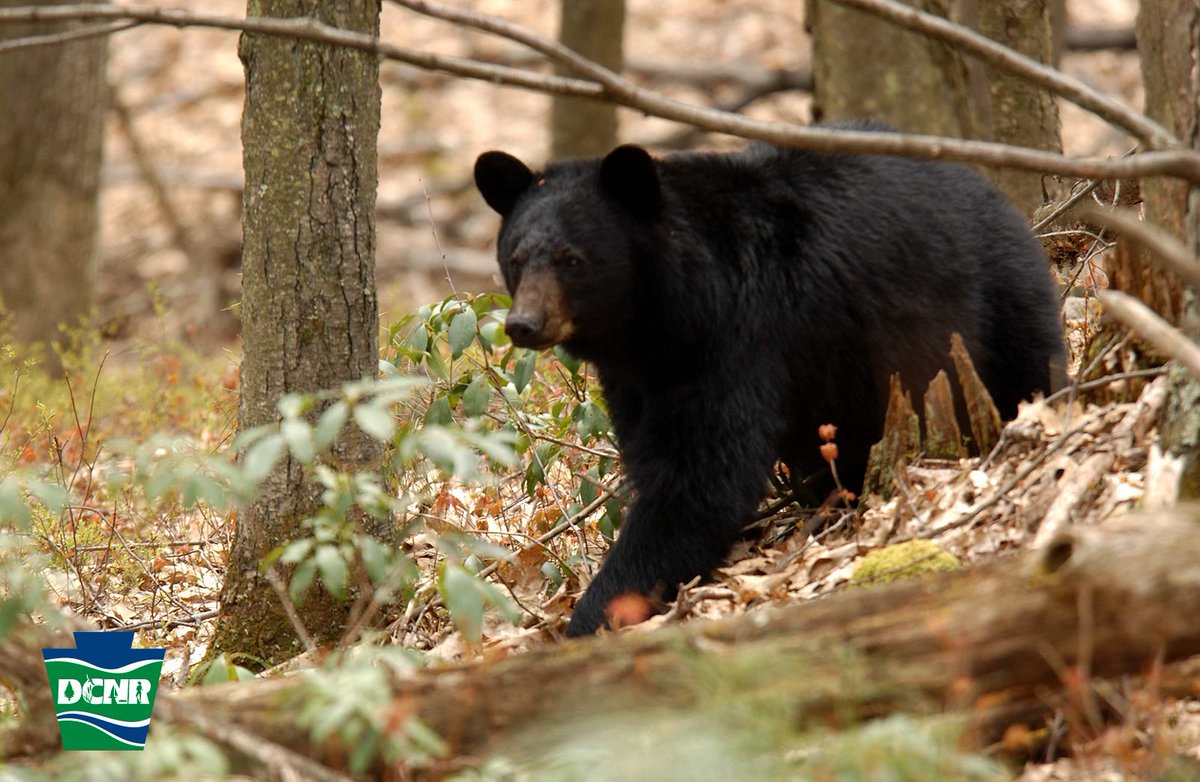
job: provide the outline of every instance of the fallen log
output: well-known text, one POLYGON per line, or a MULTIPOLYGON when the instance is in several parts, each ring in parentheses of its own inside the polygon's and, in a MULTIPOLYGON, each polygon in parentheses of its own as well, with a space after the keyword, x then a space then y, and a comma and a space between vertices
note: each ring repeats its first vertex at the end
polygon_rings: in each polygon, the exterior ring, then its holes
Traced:
MULTIPOLYGON (((754 714, 791 727, 852 725, 894 712, 928 716, 954 711, 967 715, 977 747, 991 742, 1017 720, 1037 726, 1052 712, 1065 675, 1074 681, 1142 673, 1150 663, 1180 661, 1200 653, 1200 510, 1194 507, 1126 517, 1095 528, 1065 531, 1036 552, 958 573, 937 574, 881 587, 850 589, 824 599, 724 620, 566 643, 500 661, 392 675, 392 701, 398 714, 418 716, 446 740, 455 754, 482 757, 499 752, 555 752, 556 736, 582 731, 602 742, 598 721, 626 727, 627 751, 636 751, 643 719, 693 721, 697 714, 754 714)), ((317 747, 295 722, 296 704, 306 696, 303 677, 189 690, 171 699, 168 719, 183 720, 190 709, 337 767, 349 749, 328 738, 317 747)))

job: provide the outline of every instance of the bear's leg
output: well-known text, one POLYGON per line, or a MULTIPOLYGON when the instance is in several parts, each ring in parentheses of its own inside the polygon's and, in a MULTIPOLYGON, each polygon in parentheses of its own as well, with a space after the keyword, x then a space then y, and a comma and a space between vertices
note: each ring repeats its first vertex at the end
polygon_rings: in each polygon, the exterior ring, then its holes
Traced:
POLYGON ((775 454, 780 415, 763 386, 721 393, 710 385, 697 389, 689 405, 686 392, 673 393, 660 404, 647 403, 634 447, 624 450, 625 469, 638 495, 605 562, 575 610, 566 635, 587 635, 608 624, 606 612, 613 600, 627 594, 674 599, 679 584, 710 573, 725 557, 753 515, 764 493, 775 454))

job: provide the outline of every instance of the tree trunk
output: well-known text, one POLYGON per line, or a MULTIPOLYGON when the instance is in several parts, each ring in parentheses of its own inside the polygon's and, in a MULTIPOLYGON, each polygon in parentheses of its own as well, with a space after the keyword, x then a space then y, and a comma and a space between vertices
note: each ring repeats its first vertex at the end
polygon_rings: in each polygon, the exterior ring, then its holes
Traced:
MULTIPOLYGON (((1200 72, 1195 65, 1200 59, 1200 0, 1140 0, 1137 33, 1145 91, 1146 113, 1195 149, 1200 149, 1200 72)), ((1184 462, 1180 490, 1181 497, 1200 498, 1200 384, 1177 366, 1171 375, 1171 389, 1161 429, 1164 449, 1184 462)), ((1141 182, 1146 219, 1163 227, 1184 241, 1194 254, 1200 252, 1200 189, 1178 180, 1154 178, 1141 182)), ((1193 321, 1192 336, 1196 337, 1194 322, 1200 317, 1200 291, 1190 290, 1184 295, 1184 307, 1193 321)), ((1179 313, 1159 313, 1171 320, 1180 321, 1179 313)), ((1145 273, 1162 276, 1165 271, 1154 269, 1145 273)))
MULTIPOLYGON (((12 335, 20 341, 50 343, 56 338, 60 324, 76 325, 90 311, 98 228, 98 200, 107 100, 106 63, 107 37, 0 52, 0 299, 12 320, 12 335)), ((0 25, 0 39, 44 35, 69 29, 67 25, 0 25)), ((0 7, 58 4, 46 1, 0 0, 0 7)))
MULTIPOLYGON (((562 44, 611 70, 620 72, 623 66, 623 35, 625 16, 625 0, 562 0, 559 39, 562 44)), ((553 100, 551 122, 553 158, 601 156, 617 145, 618 121, 616 105, 557 95, 553 100)), ((559 74, 575 75, 569 71, 559 68, 559 74)))
MULTIPOLYGON (((971 104, 966 67, 962 56, 951 48, 920 34, 904 30, 862 11, 842 7, 828 0, 811 0, 807 22, 813 39, 814 119, 818 121, 863 118, 881 119, 904 131, 956 137, 976 137, 977 129, 971 104)), ((924 11, 949 17, 950 0, 911 0, 910 4, 924 11)))
MULTIPOLYGON (((377 374, 378 320, 374 272, 377 142, 380 120, 379 62, 371 55, 342 48, 249 34, 239 44, 248 82, 243 124, 245 174, 241 391, 239 429, 278 422, 277 402, 283 394, 312 392, 377 374)), ((222 597, 222 614, 213 650, 245 654, 253 665, 286 659, 298 650, 298 640, 276 594, 259 573, 259 563, 273 548, 304 535, 299 523, 320 506, 320 488, 307 480, 300 464, 287 458, 261 486, 259 498, 241 510, 222 597)), ((311 0, 250 0, 247 15, 275 17, 308 16, 338 27, 378 36, 380 0, 358 0, 334 4, 311 0)), ((308 596, 299 617, 317 642, 340 638, 348 608, 324 592, 308 596)), ((354 429, 335 446, 334 456, 349 469, 370 469, 378 463, 380 446, 354 429)))
MULTIPOLYGON (((957 711, 971 718, 971 742, 985 746, 1016 721, 1039 724, 1058 707, 1093 698, 1088 678, 1143 673, 1157 658, 1169 665, 1200 652, 1200 516, 1195 508, 1134 516, 1057 537, 1042 551, 962 572, 937 574, 880 587, 848 589, 826 598, 770 612, 755 612, 726 620, 566 644, 495 662, 442 670, 422 670, 391 682, 396 715, 418 715, 460 755, 562 753, 561 744, 587 735, 588 751, 634 752, 649 745, 641 733, 653 725, 718 720, 723 735, 748 728, 728 721, 727 714, 756 715, 779 731, 784 724, 800 731, 819 725, 850 725, 898 711, 923 715, 957 711), (1064 691, 1064 675, 1077 685, 1064 691)), ((287 704, 305 696, 302 677, 188 690, 175 700, 191 706, 173 712, 198 713, 334 764, 349 751, 332 737, 314 747, 287 704)))
MULTIPOLYGON (((1061 152, 1057 106, 1053 94, 1021 78, 997 69, 988 69, 987 77, 992 141, 1057 152, 1061 152)), ((978 4, 980 33, 1042 63, 1051 63, 1053 56, 1051 17, 1052 0, 1011 0, 1007 2, 982 2, 978 4)), ((1040 174, 1012 169, 996 169, 987 173, 994 183, 1028 219, 1043 202, 1043 179, 1040 174)))

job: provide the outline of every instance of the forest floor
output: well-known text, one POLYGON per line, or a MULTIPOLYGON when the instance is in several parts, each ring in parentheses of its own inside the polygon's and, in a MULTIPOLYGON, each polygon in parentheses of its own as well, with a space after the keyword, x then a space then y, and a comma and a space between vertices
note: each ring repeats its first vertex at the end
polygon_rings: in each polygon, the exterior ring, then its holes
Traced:
MULTIPOLYGON (((163 675, 180 686, 206 651, 236 514, 183 508, 176 497, 145 503, 119 487, 104 487, 99 463, 109 441, 147 439, 158 431, 188 437, 210 452, 226 449, 235 429, 240 236, 242 71, 233 33, 144 27, 112 38, 109 77, 128 121, 113 113, 108 132, 97 316, 105 338, 79 340, 66 383, 29 374, 24 389, 0 392, 15 411, 3 432, 27 465, 47 463, 72 490, 96 497, 105 524, 84 524, 83 513, 39 531, 53 565, 47 576, 61 604, 104 627, 142 627, 142 642, 169 646, 163 675), (202 311, 192 295, 198 269, 214 275, 222 309, 202 311), (154 196, 151 176, 165 186, 167 205, 154 196)), ((1095 524, 1151 501, 1162 461, 1155 444, 1165 382, 1152 372, 1129 376, 1149 365, 1136 342, 1100 323, 1088 293, 1104 284, 1104 242, 1069 226, 1042 238, 1058 257, 1061 282, 1075 281, 1063 307, 1076 385, 1052 399, 1026 405, 995 449, 984 457, 951 461, 918 460, 902 473, 895 496, 864 501, 865 511, 828 509, 821 534, 801 533, 810 515, 789 506, 764 515, 757 534, 742 544, 710 582, 687 587, 671 612, 622 632, 649 632, 664 623, 723 616, 816 597, 847 587, 866 554, 902 540, 928 539, 967 566, 1033 546, 1048 524, 1095 524)), ((549 99, 385 64, 380 162, 378 273, 383 324, 454 292, 497 289, 491 250, 496 220, 475 195, 468 172, 479 151, 496 148, 538 161, 546 151, 549 99)), ((515 552, 494 580, 521 610, 519 622, 488 613, 480 643, 469 642, 432 596, 439 550, 430 535, 416 535, 409 549, 423 569, 416 599, 391 617, 390 638, 442 661, 490 659, 557 642, 585 578, 568 578, 555 586, 544 565, 587 554, 594 562, 608 546, 597 525, 603 503, 578 526, 535 545, 520 544, 551 529, 581 490, 580 477, 612 448, 576 440, 563 442, 541 485, 526 492, 527 470, 499 470, 484 484, 464 484, 428 471, 421 511, 433 533, 455 530, 485 535, 515 552)), ((791 69, 808 62, 801 3, 789 1, 662 0, 629 5, 627 56, 647 60, 791 69)), ((1151 779, 1160 758, 1146 755, 1148 746, 1200 759, 1200 702, 1163 700, 1155 712, 1099 732, 1071 725, 1069 758, 1029 764, 1024 780, 1151 779)), ((385 5, 384 39, 450 54, 508 55, 510 47, 385 5)), ((1137 60, 1131 52, 1068 55, 1065 70, 1136 105, 1140 102, 1137 60)), ((1069 106, 1061 107, 1065 150, 1081 154, 1123 154, 1126 140, 1069 106)), ((480 0, 469 4, 553 36, 557 2, 480 0)), ((1072 15, 1092 25, 1129 26, 1137 6, 1133 0, 1072 0, 1072 15)), ((657 147, 677 129, 664 122, 622 111, 622 139, 657 147)), ((754 116, 806 123, 808 96, 789 92, 754 103, 754 116)), ((735 93, 738 85, 660 84, 671 96, 707 105, 735 93)), ((535 379, 550 402, 570 396, 550 358, 541 361, 535 379)), ((245 4, 231 0, 171 0, 164 5, 238 16, 245 4)), ((729 147, 730 140, 700 136, 694 143, 729 147)))

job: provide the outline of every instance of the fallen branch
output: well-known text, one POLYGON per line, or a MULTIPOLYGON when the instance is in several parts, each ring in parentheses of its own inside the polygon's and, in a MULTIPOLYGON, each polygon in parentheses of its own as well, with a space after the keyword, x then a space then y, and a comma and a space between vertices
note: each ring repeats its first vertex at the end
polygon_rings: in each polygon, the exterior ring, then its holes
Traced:
POLYGON ((1043 548, 1067 531, 1077 514, 1085 513, 1102 486, 1104 478, 1110 473, 1116 461, 1116 454, 1109 449, 1092 454, 1080 465, 1071 464, 1057 484, 1054 499, 1040 523, 1034 542, 1034 547, 1043 548))

